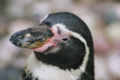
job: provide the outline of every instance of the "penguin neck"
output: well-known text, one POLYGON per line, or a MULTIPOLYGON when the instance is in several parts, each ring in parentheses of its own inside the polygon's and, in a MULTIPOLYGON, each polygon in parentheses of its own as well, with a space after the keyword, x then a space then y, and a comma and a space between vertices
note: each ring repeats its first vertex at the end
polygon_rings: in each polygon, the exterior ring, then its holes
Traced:
MULTIPOLYGON (((31 75, 31 80, 37 79, 40 80, 77 80, 81 78, 82 71, 81 70, 79 66, 77 69, 62 69, 57 66, 49 65, 38 60, 36 58, 34 54, 33 54, 29 57, 27 65, 25 72, 27 75, 27 76, 31 75)), ((28 79, 23 79, 26 80, 28 79)), ((24 77, 26 77, 25 75, 24 77)))
POLYGON ((40 79, 45 80, 94 80, 94 70, 92 66, 91 68, 89 65, 90 63, 91 66, 93 65, 91 65, 92 61, 90 58, 89 61, 88 60, 86 68, 85 72, 82 71, 80 67, 80 66, 76 69, 62 69, 56 66, 50 65, 47 64, 42 62, 37 59, 34 53, 29 57, 27 64, 27 68, 26 66, 25 73, 23 74, 27 74, 23 76, 27 78, 23 80, 32 80, 36 79, 37 80, 42 80, 40 79))

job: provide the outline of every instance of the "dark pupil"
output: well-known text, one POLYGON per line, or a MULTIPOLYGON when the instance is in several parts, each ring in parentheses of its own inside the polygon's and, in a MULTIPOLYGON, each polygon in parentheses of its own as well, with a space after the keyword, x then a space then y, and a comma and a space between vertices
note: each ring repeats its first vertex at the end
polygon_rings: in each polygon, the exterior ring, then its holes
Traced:
POLYGON ((61 40, 66 41, 68 40, 68 38, 64 38, 61 40))

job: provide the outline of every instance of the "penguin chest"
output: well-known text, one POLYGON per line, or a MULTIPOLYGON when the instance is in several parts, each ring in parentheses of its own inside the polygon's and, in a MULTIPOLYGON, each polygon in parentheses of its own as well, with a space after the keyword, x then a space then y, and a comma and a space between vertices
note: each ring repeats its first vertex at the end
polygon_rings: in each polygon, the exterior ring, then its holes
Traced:
POLYGON ((74 69, 69 70, 67 69, 64 70, 64 69, 59 68, 59 67, 46 64, 39 61, 39 62, 35 60, 31 60, 30 63, 28 61, 27 67, 25 71, 26 71, 26 74, 30 74, 31 75, 33 79, 30 80, 38 80, 36 79, 41 80, 78 80, 79 79, 81 74, 81 70, 79 68, 74 70, 74 69))

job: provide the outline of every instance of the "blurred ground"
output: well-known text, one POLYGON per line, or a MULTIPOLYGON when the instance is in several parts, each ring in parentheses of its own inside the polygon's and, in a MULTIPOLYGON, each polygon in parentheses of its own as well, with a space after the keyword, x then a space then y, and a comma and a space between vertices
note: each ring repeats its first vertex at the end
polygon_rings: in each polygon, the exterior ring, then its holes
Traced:
POLYGON ((71 12, 77 15, 85 21, 89 27, 92 33, 94 41, 95 51, 95 68, 96 80, 120 80, 120 30, 120 0, 0 0, 0 80, 19 80, 21 76, 21 73, 23 69, 27 59, 31 52, 30 50, 22 49, 16 47, 9 42, 10 35, 15 32, 28 27, 33 26, 37 23, 38 24, 40 19, 47 14, 51 13, 52 12, 66 11, 71 12))

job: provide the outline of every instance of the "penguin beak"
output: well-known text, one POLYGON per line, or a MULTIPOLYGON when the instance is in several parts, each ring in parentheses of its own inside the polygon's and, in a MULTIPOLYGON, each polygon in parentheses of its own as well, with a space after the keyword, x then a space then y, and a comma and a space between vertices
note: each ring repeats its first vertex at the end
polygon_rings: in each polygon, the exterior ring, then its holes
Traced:
POLYGON ((47 26, 43 25, 39 26, 41 27, 33 27, 23 30, 19 31, 15 33, 11 36, 10 41, 15 45, 19 47, 24 48, 34 49, 42 46, 49 42, 50 39, 53 35, 47 26))

